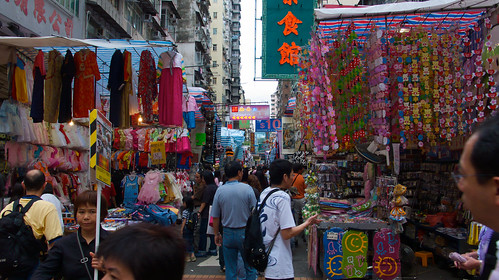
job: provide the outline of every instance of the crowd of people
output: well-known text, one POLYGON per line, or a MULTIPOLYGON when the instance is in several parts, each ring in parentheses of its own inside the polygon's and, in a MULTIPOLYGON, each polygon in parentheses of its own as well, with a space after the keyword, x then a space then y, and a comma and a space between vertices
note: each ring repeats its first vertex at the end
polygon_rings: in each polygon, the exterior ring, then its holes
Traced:
MULTIPOLYGON (((99 234, 101 244, 95 253, 97 205, 97 193, 89 190, 78 195, 74 204, 75 217, 79 227, 78 231, 63 237, 60 211, 53 202, 43 173, 35 169, 28 171, 20 185, 14 185, 12 191, 17 193, 0 214, 0 231, 4 232, 15 213, 21 213, 25 224, 29 226, 31 237, 26 239, 30 244, 17 259, 25 267, 5 270, 5 263, 0 266, 1 277, 12 280, 25 279, 93 279, 94 270, 98 270, 100 279, 164 279, 165 275, 170 279, 182 279, 185 263, 207 256, 219 254, 220 266, 225 271, 226 279, 237 279, 241 266, 246 279, 252 280, 257 278, 257 271, 242 257, 246 223, 253 207, 257 206, 272 191, 263 208, 260 218, 263 241, 267 247, 275 238, 265 273, 265 279, 294 279, 292 260, 291 240, 301 235, 307 226, 320 223, 316 215, 303 221, 302 212, 305 185, 303 175, 304 167, 298 164, 292 165, 289 161, 278 159, 270 164, 268 172, 264 168, 246 169, 240 162, 234 161, 225 164, 223 173, 206 168, 195 173, 193 193, 185 195, 180 228, 143 224, 128 226, 111 234, 101 228, 99 234)), ((499 279, 499 221, 495 216, 499 211, 499 122, 499 115, 494 115, 484 122, 467 141, 460 159, 458 170, 452 173, 458 188, 463 194, 462 199, 466 208, 471 210, 475 220, 485 225, 480 236, 480 247, 478 251, 463 254, 461 261, 456 261, 456 267, 467 270, 476 269, 479 273, 479 279, 499 279)), ((100 199, 101 219, 105 219, 107 212, 106 199, 100 199)), ((13 253, 8 250, 2 250, 0 258, 13 253)), ((0 236, 2 246, 15 246, 4 242, 0 236)))

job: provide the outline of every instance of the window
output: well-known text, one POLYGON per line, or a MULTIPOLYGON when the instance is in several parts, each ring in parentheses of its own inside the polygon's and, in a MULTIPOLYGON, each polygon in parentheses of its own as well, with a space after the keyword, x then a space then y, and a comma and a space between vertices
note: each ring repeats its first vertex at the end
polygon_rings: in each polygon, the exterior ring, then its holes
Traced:
POLYGON ((212 78, 213 85, 216 85, 217 83, 217 78, 215 77, 212 78))
POLYGON ((218 66, 217 61, 214 60, 213 63, 213 67, 217 67, 218 66))
POLYGON ((216 19, 217 19, 217 12, 213 12, 213 18, 216 19))
POLYGON ((213 51, 217 51, 217 44, 213 44, 213 51))
POLYGON ((217 28, 213 28, 213 35, 217 35, 217 28))

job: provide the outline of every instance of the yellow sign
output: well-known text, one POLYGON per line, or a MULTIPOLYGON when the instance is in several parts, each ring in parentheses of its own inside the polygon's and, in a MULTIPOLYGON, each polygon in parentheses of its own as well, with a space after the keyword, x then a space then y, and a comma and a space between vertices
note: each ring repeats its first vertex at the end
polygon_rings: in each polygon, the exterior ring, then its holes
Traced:
POLYGON ((151 150, 151 161, 152 165, 155 165, 166 164, 166 160, 165 143, 162 141, 158 141, 156 142, 151 142, 150 146, 151 150))
POLYGON ((111 184, 111 174, 105 169, 100 166, 96 166, 96 179, 110 186, 111 184))

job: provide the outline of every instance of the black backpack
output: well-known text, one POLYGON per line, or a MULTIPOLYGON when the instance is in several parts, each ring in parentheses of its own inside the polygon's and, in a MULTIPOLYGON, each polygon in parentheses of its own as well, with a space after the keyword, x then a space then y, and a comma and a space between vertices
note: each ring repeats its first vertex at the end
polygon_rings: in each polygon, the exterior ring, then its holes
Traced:
POLYGON ((189 230, 194 231, 198 221, 198 219, 197 212, 196 214, 193 210, 189 215, 189 216, 186 222, 186 225, 185 225, 189 230))
POLYGON ((21 200, 16 200, 13 205, 12 211, 5 211, 0 220, 0 251, 0 280, 10 276, 24 276, 29 274, 35 267, 39 263, 40 255, 45 249, 41 240, 37 240, 33 234, 32 228, 24 222, 24 216, 34 202, 41 198, 33 198, 24 207, 18 202, 21 200))
POLYGON ((268 258, 280 229, 276 233, 267 250, 266 250, 263 242, 263 238, 261 228, 260 215, 267 200, 271 195, 280 189, 274 189, 268 193, 258 208, 258 201, 256 206, 252 210, 247 222, 245 232, 245 237, 243 245, 244 247, 244 257, 247 263, 254 268, 260 272, 264 272, 267 266, 268 262, 268 258))

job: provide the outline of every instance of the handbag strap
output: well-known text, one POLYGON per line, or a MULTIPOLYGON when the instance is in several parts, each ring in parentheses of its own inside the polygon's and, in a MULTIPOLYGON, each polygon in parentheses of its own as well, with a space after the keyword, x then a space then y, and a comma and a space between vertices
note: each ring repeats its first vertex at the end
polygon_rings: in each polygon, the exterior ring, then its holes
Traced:
MULTIPOLYGON (((277 188, 275 189, 270 191, 266 196, 260 205, 260 209, 259 207, 258 212, 260 214, 268 198, 274 193, 280 190, 281 189, 277 188)), ((266 252, 266 255, 269 255, 274 245, 276 239, 280 231, 280 228, 279 228, 276 233, 271 242, 266 252)))
POLYGON ((81 260, 80 258, 80 263, 82 263, 85 267, 90 280, 94 279, 93 278, 88 268, 87 263, 89 261, 88 257, 85 256, 82 249, 80 240, 79 236, 79 232, 76 232, 77 237, 77 241, 82 258, 81 260))

